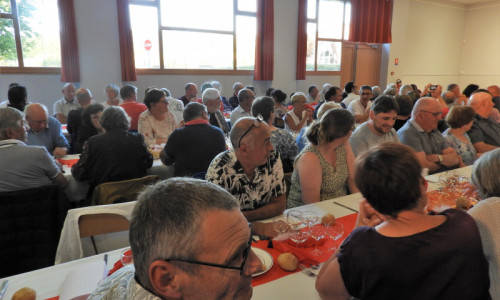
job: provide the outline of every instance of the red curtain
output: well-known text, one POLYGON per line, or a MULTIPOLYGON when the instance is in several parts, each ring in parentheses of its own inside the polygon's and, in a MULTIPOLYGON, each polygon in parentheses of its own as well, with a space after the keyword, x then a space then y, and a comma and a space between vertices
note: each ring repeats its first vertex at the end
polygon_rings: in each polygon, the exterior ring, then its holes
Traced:
POLYGON ((76 27, 73 0, 58 0, 59 19, 60 27, 61 60, 61 82, 79 82, 80 80, 79 58, 76 27))
POLYGON ((274 0, 258 0, 257 15, 257 26, 256 49, 254 76, 254 80, 273 80, 274 54, 274 0))
POLYGON ((351 12, 350 35, 349 41, 355 42, 374 43, 392 43, 391 26, 393 0, 351 0, 351 12))
POLYGON ((133 43, 131 27, 129 15, 129 9, 128 0, 117 0, 118 16, 119 46, 120 45, 121 68, 122 74, 122 81, 137 81, 135 65, 133 43))
POLYGON ((306 80, 306 67, 307 45, 307 0, 299 0, 298 26, 297 45, 297 50, 296 73, 296 80, 306 80))

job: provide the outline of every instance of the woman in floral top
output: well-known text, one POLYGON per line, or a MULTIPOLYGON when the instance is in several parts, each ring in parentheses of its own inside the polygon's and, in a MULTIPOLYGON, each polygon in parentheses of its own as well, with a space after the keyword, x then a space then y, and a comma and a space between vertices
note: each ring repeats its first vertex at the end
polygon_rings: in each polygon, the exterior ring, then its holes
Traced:
POLYGON ((450 127, 443 134, 450 146, 459 154, 466 165, 472 165, 479 155, 471 142, 470 138, 466 132, 472 127, 475 112, 470 106, 454 106, 449 112, 446 117, 446 121, 450 127))
POLYGON ((266 123, 270 126, 271 134, 271 142, 276 151, 280 153, 284 173, 289 173, 293 171, 293 162, 298 152, 297 144, 290 133, 282 129, 276 128, 273 124, 276 115, 274 109, 274 102, 272 98, 264 96, 266 97, 259 97, 253 101, 251 111, 253 116, 256 117, 260 115, 266 123))
POLYGON ((174 115, 169 111, 165 93, 161 89, 152 88, 146 95, 144 102, 148 109, 139 115, 138 126, 138 132, 143 135, 148 146, 166 143, 169 136, 175 129, 178 123, 174 115))

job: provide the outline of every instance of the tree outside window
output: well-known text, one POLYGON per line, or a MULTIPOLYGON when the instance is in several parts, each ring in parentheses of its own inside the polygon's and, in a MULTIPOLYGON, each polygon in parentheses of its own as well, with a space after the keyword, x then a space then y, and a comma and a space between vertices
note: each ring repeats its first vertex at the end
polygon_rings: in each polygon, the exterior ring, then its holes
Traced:
POLYGON ((0 67, 61 67, 59 25, 57 0, 0 0, 0 67))

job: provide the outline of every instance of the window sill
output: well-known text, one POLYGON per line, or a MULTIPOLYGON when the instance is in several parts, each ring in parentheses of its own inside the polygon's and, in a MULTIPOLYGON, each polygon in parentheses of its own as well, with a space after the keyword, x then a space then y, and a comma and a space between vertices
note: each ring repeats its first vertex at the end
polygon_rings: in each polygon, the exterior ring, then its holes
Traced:
POLYGON ((139 75, 158 75, 162 74, 169 75, 169 74, 174 75, 253 75, 255 70, 224 70, 202 69, 136 69, 136 73, 139 75))
POLYGON ((325 76, 332 75, 341 76, 341 71, 306 71, 306 75, 315 76, 325 76))
POLYGON ((0 74, 56 74, 60 75, 61 73, 61 68, 53 67, 0 67, 0 74))

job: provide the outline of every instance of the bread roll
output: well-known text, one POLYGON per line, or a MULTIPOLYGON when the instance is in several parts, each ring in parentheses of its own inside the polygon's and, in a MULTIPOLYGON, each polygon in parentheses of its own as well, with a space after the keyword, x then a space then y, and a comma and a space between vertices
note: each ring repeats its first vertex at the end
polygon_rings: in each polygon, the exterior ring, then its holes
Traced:
POLYGON ((11 299, 14 300, 35 300, 36 298, 36 291, 28 287, 23 287, 14 294, 11 299))
POLYGON ((332 226, 336 223, 336 219, 334 215, 330 213, 324 215, 321 220, 323 224, 327 225, 332 226))
POLYGON ((288 252, 284 253, 283 253, 278 256, 278 264, 283 270, 288 271, 294 271, 297 269, 299 262, 297 258, 292 254, 288 252))

